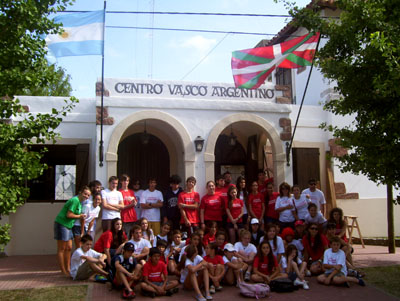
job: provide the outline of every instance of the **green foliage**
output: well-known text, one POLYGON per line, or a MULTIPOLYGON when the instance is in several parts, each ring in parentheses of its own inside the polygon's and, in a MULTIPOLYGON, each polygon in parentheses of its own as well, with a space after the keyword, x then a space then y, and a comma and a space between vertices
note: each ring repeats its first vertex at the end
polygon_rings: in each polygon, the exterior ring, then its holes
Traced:
MULTIPOLYGON (((47 166, 40 163, 41 153, 29 151, 32 143, 43 143, 47 141, 54 141, 59 137, 55 131, 65 115, 72 110, 77 100, 73 98, 66 100, 63 108, 59 111, 54 108, 50 114, 33 114, 25 112, 18 100, 13 97, 24 91, 34 91, 55 85, 60 82, 60 72, 53 66, 48 66, 45 56, 45 42, 42 35, 59 32, 59 26, 47 18, 49 14, 62 9, 72 1, 66 0, 41 1, 29 0, 22 1, 6 0, 0 0, 0 58, 0 117, 0 215, 7 215, 13 212, 24 203, 29 194, 29 189, 25 186, 26 182, 39 176, 47 166)), ((10 239, 9 234, 9 225, 0 225, 0 246, 7 244, 10 239)))
POLYGON ((301 9, 289 4, 290 12, 296 19, 295 25, 305 27, 311 31, 320 31, 323 38, 327 39, 326 44, 319 50, 316 61, 325 76, 330 80, 334 81, 341 96, 325 103, 325 109, 337 115, 354 115, 355 119, 351 125, 342 128, 325 125, 325 130, 330 130, 342 146, 349 149, 349 154, 339 159, 342 171, 365 175, 371 180, 380 184, 388 184, 400 188, 400 161, 397 156, 400 152, 400 46, 400 5, 399 1, 385 0, 368 1, 362 0, 338 0, 334 3, 341 11, 340 18, 321 18, 319 9, 301 9))

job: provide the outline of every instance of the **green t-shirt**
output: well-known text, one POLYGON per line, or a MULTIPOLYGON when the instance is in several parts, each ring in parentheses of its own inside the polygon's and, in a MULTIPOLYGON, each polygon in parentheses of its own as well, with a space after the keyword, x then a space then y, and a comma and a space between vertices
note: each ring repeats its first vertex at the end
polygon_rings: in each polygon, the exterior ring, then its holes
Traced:
POLYGON ((81 213, 82 207, 79 199, 77 195, 66 202, 59 214, 57 216, 55 220, 58 223, 64 226, 69 229, 72 229, 76 219, 71 219, 67 217, 67 212, 70 211, 76 215, 80 215, 81 213))

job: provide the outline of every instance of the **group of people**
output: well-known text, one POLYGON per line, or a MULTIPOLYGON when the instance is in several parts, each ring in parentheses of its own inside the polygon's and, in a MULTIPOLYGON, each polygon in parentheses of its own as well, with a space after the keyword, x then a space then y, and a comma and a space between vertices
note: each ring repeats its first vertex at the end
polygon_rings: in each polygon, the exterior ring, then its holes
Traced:
POLYGON ((250 182, 249 191, 245 178, 239 175, 235 186, 229 171, 206 184, 207 192, 201 199, 195 189, 196 181, 194 177, 187 178, 185 188, 180 187, 181 178, 174 174, 170 179, 170 189, 163 194, 156 189, 157 181, 153 178, 148 179, 148 190, 140 190, 140 183, 134 180, 133 189, 129 189, 130 176, 110 177, 107 188, 103 190, 100 181, 94 181, 80 191, 78 195, 67 202, 56 218, 54 226, 54 234, 57 241, 57 254, 62 272, 76 280, 83 280, 95 275, 95 280, 101 282, 110 281, 116 287, 122 288, 122 296, 127 299, 135 297, 134 286, 139 285, 143 295, 154 297, 177 293, 180 282, 187 289, 193 289, 197 300, 212 300, 212 294, 222 290, 222 284, 239 286, 243 281, 267 283, 280 278, 290 278, 296 286, 310 289, 305 276, 317 275, 319 283, 348 285, 351 281, 365 286, 361 276, 354 267, 351 256, 352 250, 346 237, 346 223, 343 218, 343 211, 339 208, 331 209, 328 220, 324 218, 325 200, 323 192, 316 188, 316 180, 310 179, 308 189, 302 191, 298 185, 291 186, 285 182, 279 185, 279 192, 274 192, 273 180, 265 178, 264 171, 259 171, 257 181, 250 182), (102 234, 93 246, 97 218, 101 212, 102 216, 102 234), (75 240, 76 250, 72 255, 72 240, 75 240), (176 275, 176 279, 167 275, 176 275))

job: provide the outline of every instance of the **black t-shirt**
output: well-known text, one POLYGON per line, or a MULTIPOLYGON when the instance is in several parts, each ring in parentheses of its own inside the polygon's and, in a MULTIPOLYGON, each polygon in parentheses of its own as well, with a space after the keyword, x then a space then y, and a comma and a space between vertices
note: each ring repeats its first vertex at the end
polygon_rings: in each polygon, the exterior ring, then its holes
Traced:
POLYGON ((115 264, 117 260, 123 268, 124 267, 128 272, 132 273, 135 268, 137 264, 136 259, 132 257, 130 257, 127 259, 124 258, 122 254, 121 254, 114 256, 111 263, 112 269, 115 276, 116 269, 115 264))

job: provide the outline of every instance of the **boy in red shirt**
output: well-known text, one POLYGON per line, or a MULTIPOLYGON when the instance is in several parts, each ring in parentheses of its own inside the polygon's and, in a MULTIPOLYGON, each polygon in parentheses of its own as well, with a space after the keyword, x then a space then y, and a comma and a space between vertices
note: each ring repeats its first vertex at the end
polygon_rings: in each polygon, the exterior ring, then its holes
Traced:
POLYGON ((137 200, 135 196, 134 191, 128 188, 130 180, 130 176, 123 174, 120 178, 121 187, 120 191, 123 197, 124 204, 124 208, 120 212, 123 225, 123 229, 126 235, 129 235, 131 229, 136 222, 137 218, 135 207, 137 204, 137 200))
POLYGON ((200 197, 198 193, 193 190, 196 184, 196 180, 195 177, 189 177, 186 182, 186 189, 178 195, 178 206, 180 210, 181 214, 181 218, 180 223, 183 229, 190 235, 196 231, 199 227, 200 220, 199 215, 200 197))
POLYGON ((160 261, 161 253, 159 249, 155 247, 150 249, 149 260, 143 267, 143 280, 144 280, 141 284, 141 291, 144 296, 148 296, 153 298, 156 296, 163 296, 165 295, 170 296, 173 294, 178 292, 178 288, 179 282, 176 280, 166 281, 168 280, 168 276, 166 264, 164 262, 160 261))

